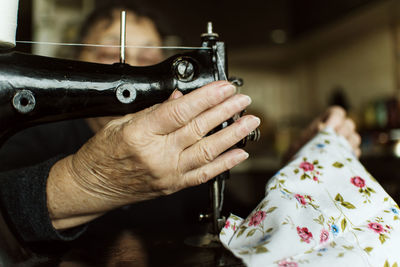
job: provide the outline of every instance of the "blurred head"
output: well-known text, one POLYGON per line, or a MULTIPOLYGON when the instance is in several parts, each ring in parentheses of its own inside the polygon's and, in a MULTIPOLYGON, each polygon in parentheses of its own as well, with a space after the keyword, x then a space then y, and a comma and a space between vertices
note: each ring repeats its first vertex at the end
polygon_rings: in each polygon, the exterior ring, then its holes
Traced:
MULTIPOLYGON (((126 42, 127 46, 161 46, 163 35, 166 33, 160 25, 164 25, 156 14, 151 9, 136 5, 131 1, 116 0, 97 7, 83 25, 78 43, 91 44, 119 45, 120 39, 120 14, 122 10, 126 10, 126 42)), ((84 61, 108 64, 119 62, 119 48, 111 47, 83 47, 76 51, 75 58, 84 61)), ((163 57, 161 49, 155 49, 131 47, 127 47, 125 57, 126 63, 135 66, 141 66, 152 65, 160 62, 163 57)), ((114 117, 101 117, 87 120, 89 125, 94 132, 96 132, 105 126, 114 117)))
MULTIPOLYGON (((127 10, 126 25, 126 42, 128 46, 162 46, 162 40, 163 30, 158 24, 157 16, 148 9, 143 7, 138 6, 130 1, 111 1, 96 8, 84 24, 79 39, 79 43, 114 45, 119 45, 120 35, 120 14, 122 10, 127 10)), ((76 58, 81 60, 93 62, 111 64, 119 61, 119 48, 101 47, 84 47, 77 51, 76 58)), ((126 63, 135 66, 140 66, 151 65, 160 62, 162 58, 162 51, 159 49, 152 49, 131 47, 126 49, 126 63)))

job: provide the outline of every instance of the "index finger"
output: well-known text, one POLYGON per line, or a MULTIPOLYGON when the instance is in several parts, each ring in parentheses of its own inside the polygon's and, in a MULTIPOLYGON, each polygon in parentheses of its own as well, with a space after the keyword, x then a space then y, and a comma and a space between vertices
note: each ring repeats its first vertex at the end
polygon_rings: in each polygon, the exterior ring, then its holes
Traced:
POLYGON ((156 134, 168 134, 175 131, 190 122, 194 118, 206 110, 217 105, 234 94, 236 89, 233 85, 226 81, 218 81, 209 84, 198 89, 177 99, 163 103, 152 112, 149 117, 149 123, 150 131, 156 134))

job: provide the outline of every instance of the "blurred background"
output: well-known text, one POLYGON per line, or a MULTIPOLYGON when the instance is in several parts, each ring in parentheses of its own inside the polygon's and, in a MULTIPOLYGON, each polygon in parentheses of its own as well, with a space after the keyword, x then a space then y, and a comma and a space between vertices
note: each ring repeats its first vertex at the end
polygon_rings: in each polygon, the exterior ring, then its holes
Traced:
MULTIPOLYGON (((289 0, 237 1, 228 0, 176 1, 151 0, 154 7, 162 11, 170 22, 170 33, 166 40, 166 45, 199 46, 201 33, 205 31, 207 21, 212 21, 215 29, 228 46, 229 75, 245 79, 242 91, 251 96, 254 102, 248 111, 262 118, 262 137, 260 143, 248 146, 252 156, 249 161, 232 171, 232 177, 229 183, 231 203, 236 205, 250 206, 259 201, 264 192, 264 183, 280 168, 282 154, 309 123, 330 105, 335 104, 342 105, 356 122, 363 139, 361 160, 367 168, 396 200, 400 200, 400 37, 400 0, 339 0, 331 1, 309 0, 289 0)), ((101 0, 20 0, 20 14, 17 40, 29 40, 49 42, 73 42, 84 18, 101 0)), ((18 45, 18 50, 57 57, 67 55, 67 48, 52 46, 40 46, 18 45)))

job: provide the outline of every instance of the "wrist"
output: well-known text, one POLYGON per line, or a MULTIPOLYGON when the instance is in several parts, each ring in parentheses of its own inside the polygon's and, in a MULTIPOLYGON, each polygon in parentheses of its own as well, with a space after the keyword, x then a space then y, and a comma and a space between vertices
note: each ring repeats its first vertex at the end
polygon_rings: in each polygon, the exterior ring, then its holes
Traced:
POLYGON ((55 163, 50 171, 46 186, 47 204, 49 215, 53 225, 57 229, 63 229, 73 227, 85 223, 98 217, 114 207, 110 205, 110 201, 105 201, 100 198, 90 194, 81 188, 81 187, 76 181, 75 173, 71 168, 71 163, 73 158, 73 154, 55 163))

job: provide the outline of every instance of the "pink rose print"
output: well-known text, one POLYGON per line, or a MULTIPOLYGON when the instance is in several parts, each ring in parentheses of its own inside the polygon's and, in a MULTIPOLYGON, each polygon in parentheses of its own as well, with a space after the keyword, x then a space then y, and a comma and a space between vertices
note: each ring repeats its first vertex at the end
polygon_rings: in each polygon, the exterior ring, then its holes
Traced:
POLYGON ((280 261, 279 260, 278 265, 280 267, 298 267, 298 264, 295 262, 288 261, 284 260, 280 261))
POLYGON ((325 229, 322 229, 320 236, 320 243, 325 243, 329 238, 329 231, 325 229))
POLYGON ((381 224, 372 222, 368 224, 368 228, 369 228, 379 234, 385 231, 385 230, 381 224))
POLYGON ((224 228, 228 229, 230 226, 230 222, 228 219, 225 224, 224 228))
POLYGON ((358 176, 353 177, 351 179, 351 183, 357 187, 362 188, 365 186, 365 180, 358 176))
POLYGON ((302 240, 303 241, 307 243, 310 243, 310 239, 314 238, 313 237, 312 233, 310 232, 309 231, 307 227, 299 228, 301 227, 297 226, 297 232, 300 237, 302 240))
POLYGON ((305 200, 304 196, 303 196, 299 194, 295 194, 295 197, 300 204, 304 205, 308 204, 307 203, 305 200))
POLYGON ((253 226, 252 225, 256 226, 260 224, 266 217, 266 212, 264 211, 258 211, 251 217, 250 221, 249 226, 253 226))
POLYGON ((314 170, 314 166, 313 164, 306 161, 305 161, 300 164, 300 168, 304 170, 305 172, 309 171, 313 171, 314 170))
POLYGON ((302 180, 309 179, 314 181, 318 183, 320 183, 320 175, 322 175, 323 174, 318 171, 318 169, 323 169, 323 166, 319 165, 318 159, 311 162, 307 161, 307 158, 304 157, 302 162, 298 165, 299 167, 293 170, 295 174, 299 174, 300 172, 300 179, 302 180))

